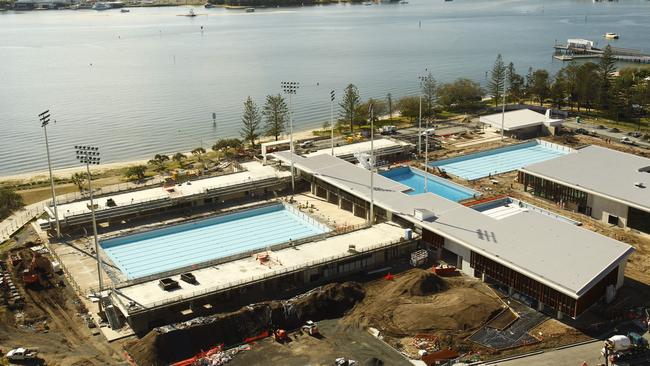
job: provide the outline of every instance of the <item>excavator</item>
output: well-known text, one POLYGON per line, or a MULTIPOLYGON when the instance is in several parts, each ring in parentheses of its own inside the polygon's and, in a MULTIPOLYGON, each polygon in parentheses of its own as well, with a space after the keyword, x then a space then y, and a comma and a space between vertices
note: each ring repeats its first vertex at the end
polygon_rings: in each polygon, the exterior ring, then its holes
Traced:
POLYGON ((36 253, 32 256, 32 260, 30 263, 29 268, 24 269, 22 273, 22 278, 25 286, 33 285, 39 282, 38 268, 37 259, 37 255, 36 253))

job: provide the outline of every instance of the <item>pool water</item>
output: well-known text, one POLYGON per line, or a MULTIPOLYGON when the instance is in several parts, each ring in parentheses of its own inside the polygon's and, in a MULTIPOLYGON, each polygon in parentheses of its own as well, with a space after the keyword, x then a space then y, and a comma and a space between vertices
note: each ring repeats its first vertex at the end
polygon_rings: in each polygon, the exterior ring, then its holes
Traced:
POLYGON ((567 154, 573 150, 560 145, 534 141, 533 142, 500 148, 438 161, 429 164, 430 166, 439 168, 448 173, 467 180, 472 180, 482 178, 491 175, 499 174, 519 169, 527 165, 552 159, 567 154))
POLYGON ((414 168, 408 167, 400 167, 379 173, 385 177, 410 187, 412 190, 405 193, 410 194, 418 194, 425 193, 425 175, 428 177, 427 182, 427 188, 426 192, 430 192, 456 202, 468 199, 480 195, 480 193, 447 180, 414 168))
POLYGON ((304 214, 285 207, 282 203, 243 211, 207 219, 177 225, 107 240, 101 243, 102 249, 129 279, 137 278, 253 250, 263 249, 269 246, 324 233, 330 230, 326 226, 316 222, 304 214))

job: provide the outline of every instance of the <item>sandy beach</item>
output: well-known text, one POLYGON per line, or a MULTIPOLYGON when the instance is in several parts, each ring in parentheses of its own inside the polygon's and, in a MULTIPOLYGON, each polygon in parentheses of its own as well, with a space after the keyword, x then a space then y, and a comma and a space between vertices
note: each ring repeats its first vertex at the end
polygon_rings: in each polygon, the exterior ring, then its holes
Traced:
MULTIPOLYGON (((18 183, 44 181, 49 180, 49 172, 46 170, 43 171, 29 172, 4 176, 0 176, 0 183, 6 182, 18 183)), ((133 160, 103 164, 96 166, 91 166, 91 172, 94 174, 100 174, 112 170, 120 169, 135 165, 147 164, 150 159, 141 159, 139 160, 133 160)), ((53 176, 56 178, 66 179, 76 172, 85 172, 86 167, 82 165, 75 167, 71 167, 53 170, 53 176)), ((314 129, 294 133, 294 139, 297 141, 314 137, 313 132, 321 129, 314 129)), ((273 137, 264 137, 257 143, 272 141, 273 137)), ((191 152, 187 151, 182 153, 191 157, 191 152)), ((279 138, 282 139, 288 138, 287 134, 279 138)), ((207 146, 205 150, 211 150, 207 146)))

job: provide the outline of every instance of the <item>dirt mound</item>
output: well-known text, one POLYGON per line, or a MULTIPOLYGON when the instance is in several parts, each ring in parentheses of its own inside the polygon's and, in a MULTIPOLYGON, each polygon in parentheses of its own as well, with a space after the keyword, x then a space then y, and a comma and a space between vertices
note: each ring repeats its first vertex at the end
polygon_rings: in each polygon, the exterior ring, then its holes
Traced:
POLYGON ((464 332, 478 327, 501 309, 501 302, 482 284, 474 280, 461 277, 457 278, 443 279, 428 271, 415 269, 396 276, 393 281, 379 280, 367 285, 366 297, 345 316, 344 324, 355 326, 371 326, 381 330, 384 334, 395 337, 400 337, 427 332, 459 331, 464 332))
POLYGON ((424 296, 432 294, 439 291, 447 289, 447 284, 439 277, 432 272, 420 269, 416 269, 399 276, 396 280, 390 283, 385 290, 387 295, 392 297, 409 296, 424 296))
POLYGON ((317 321, 328 318, 339 317, 364 297, 364 291, 358 283, 347 282, 342 284, 329 284, 286 301, 272 301, 246 306, 235 312, 214 315, 209 317, 199 318, 180 324, 158 328, 151 331, 141 339, 126 346, 126 349, 139 365, 165 365, 194 356, 202 350, 206 350, 223 343, 227 345, 238 344, 246 338, 256 336, 273 327, 288 329, 295 329, 309 319, 317 321))

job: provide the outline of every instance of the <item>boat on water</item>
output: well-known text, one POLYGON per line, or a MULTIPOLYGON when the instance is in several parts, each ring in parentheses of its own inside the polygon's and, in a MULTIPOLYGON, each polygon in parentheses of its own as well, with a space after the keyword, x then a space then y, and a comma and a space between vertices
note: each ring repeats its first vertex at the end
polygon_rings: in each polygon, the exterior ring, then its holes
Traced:
POLYGON ((99 11, 107 10, 112 9, 112 7, 109 3, 103 2, 97 2, 93 5, 92 9, 99 11))
POLYGON ((603 35, 604 38, 609 39, 619 39, 620 35, 616 33, 612 33, 608 32, 603 35))
POLYGON ((123 13, 129 13, 130 11, 131 10, 127 9, 124 8, 120 10, 122 14, 123 13))
POLYGON ((365 1, 361 3, 363 4, 361 5, 369 6, 374 4, 370 1, 365 1))
POLYGON ((409 2, 405 0, 403 0, 398 3, 400 4, 408 4, 409 2))
POLYGON ((255 12, 255 8, 249 7, 244 10, 248 13, 250 13, 255 12))
POLYGON ((207 3, 203 6, 206 8, 214 8, 215 6, 215 5, 211 3, 207 3))

